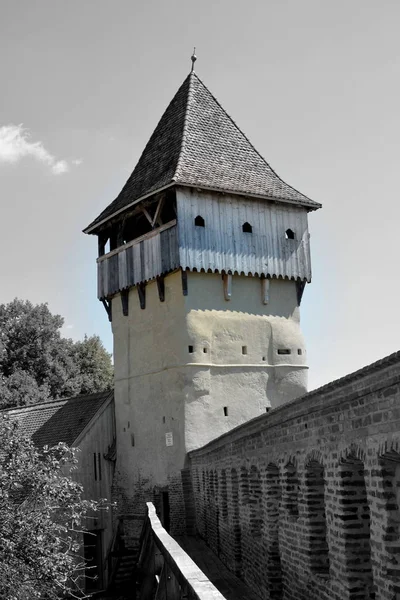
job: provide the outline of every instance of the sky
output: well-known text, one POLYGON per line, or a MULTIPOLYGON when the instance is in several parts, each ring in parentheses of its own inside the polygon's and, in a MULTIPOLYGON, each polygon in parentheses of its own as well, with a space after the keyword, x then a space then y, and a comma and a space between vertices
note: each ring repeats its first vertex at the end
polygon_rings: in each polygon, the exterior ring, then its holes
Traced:
POLYGON ((103 306, 96 299, 96 238, 81 232, 115 197, 126 181, 165 108, 190 70, 190 57, 196 45, 196 72, 264 157, 285 181, 324 206, 309 216, 314 281, 306 287, 301 307, 302 325, 307 347, 310 390, 396 351, 400 346, 398 256, 399 227, 398 170, 400 138, 399 94, 400 90, 400 3, 396 0, 201 0, 149 0, 142 2, 131 0, 0 0, 0 201, 1 205, 0 302, 7 302, 16 297, 48 303, 51 311, 65 316, 64 335, 80 340, 84 334, 98 334, 111 352, 112 334, 103 306))

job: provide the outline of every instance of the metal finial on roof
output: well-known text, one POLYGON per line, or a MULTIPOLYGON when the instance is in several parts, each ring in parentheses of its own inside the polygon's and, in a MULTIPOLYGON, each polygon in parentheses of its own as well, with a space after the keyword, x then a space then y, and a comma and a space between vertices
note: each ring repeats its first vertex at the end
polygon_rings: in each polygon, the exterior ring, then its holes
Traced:
POLYGON ((193 52, 193 53, 191 57, 192 64, 191 71, 192 73, 194 70, 194 66, 195 62, 197 59, 197 57, 195 53, 196 49, 195 46, 193 52))

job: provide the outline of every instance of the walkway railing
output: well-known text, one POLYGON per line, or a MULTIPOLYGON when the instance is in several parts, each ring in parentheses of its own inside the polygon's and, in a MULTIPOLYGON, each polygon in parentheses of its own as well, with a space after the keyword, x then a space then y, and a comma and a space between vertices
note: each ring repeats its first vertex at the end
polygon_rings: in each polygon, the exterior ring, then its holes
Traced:
POLYGON ((142 574, 142 582, 140 594, 141 600, 225 600, 223 596, 207 578, 204 574, 178 544, 166 531, 162 526, 156 514, 155 508, 152 503, 147 503, 148 515, 143 528, 138 566, 142 574))

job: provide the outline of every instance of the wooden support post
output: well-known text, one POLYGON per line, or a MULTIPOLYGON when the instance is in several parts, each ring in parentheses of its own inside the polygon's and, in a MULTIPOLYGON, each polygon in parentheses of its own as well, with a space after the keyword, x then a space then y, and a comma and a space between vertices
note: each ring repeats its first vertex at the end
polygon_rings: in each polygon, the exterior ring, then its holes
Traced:
POLYGON ((165 285, 164 276, 159 276, 156 278, 158 291, 159 299, 162 302, 166 301, 165 300, 165 285))
POLYGON ((101 301, 106 311, 108 316, 108 319, 111 323, 112 319, 112 306, 111 301, 108 300, 103 298, 101 301))
POLYGON ((182 285, 182 291, 184 296, 187 296, 188 294, 188 282, 187 271, 182 269, 181 271, 182 285))
POLYGON ((232 296, 232 274, 223 273, 223 281, 224 297, 226 301, 230 300, 232 296))
POLYGON ((128 316, 129 314, 129 290, 127 289, 121 291, 121 297, 122 311, 124 316, 128 316))
POLYGON ((106 234, 102 234, 100 233, 98 237, 98 255, 99 257, 104 255, 105 253, 105 246, 107 242, 108 238, 108 235, 106 234))
POLYGON ((152 221, 152 228, 154 229, 155 224, 161 225, 162 223, 161 219, 159 218, 160 216, 161 210, 164 203, 164 195, 159 201, 155 212, 154 217, 152 221))
POLYGON ((261 289, 262 303, 266 306, 269 302, 270 280, 262 276, 261 281, 261 289))
POLYGON ((137 288, 139 299, 141 309, 145 309, 146 305, 146 292, 145 287, 146 289, 146 284, 144 283, 139 283, 138 285, 137 283, 137 288))

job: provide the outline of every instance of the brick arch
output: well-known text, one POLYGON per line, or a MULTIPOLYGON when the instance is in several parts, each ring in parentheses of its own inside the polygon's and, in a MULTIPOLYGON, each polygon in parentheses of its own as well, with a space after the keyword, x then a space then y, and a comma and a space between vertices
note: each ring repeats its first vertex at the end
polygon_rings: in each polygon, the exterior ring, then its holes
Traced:
POLYGON ((380 457, 387 454, 391 452, 395 452, 400 454, 400 438, 395 437, 394 439, 388 440, 383 441, 379 446, 378 451, 378 457, 380 457))
POLYGON ((264 492, 266 528, 264 529, 267 543, 267 563, 266 567, 267 581, 267 587, 271 600, 280 600, 283 596, 283 588, 281 558, 279 537, 280 517, 280 507, 282 495, 282 476, 278 465, 278 461, 274 462, 270 461, 265 468, 265 478, 266 484, 264 492))
POLYGON ((249 502, 249 472, 247 466, 241 465, 239 472, 239 487, 242 505, 247 505, 249 502))
POLYGON ((361 447, 358 443, 353 442, 347 447, 340 452, 339 461, 341 463, 346 462, 350 459, 353 458, 365 463, 366 459, 366 453, 365 449, 361 447))
POLYGON ((315 448, 314 448, 307 454, 305 458, 304 465, 305 469, 307 469, 310 463, 314 461, 320 463, 324 468, 324 456, 320 450, 315 448))
POLYGON ((297 471, 299 467, 299 465, 300 457, 296 454, 285 454, 285 455, 280 461, 283 466, 283 469, 285 469, 287 464, 291 464, 294 466, 297 471))
POLYGON ((227 473, 226 469, 222 469, 220 478, 221 480, 221 516, 224 521, 226 521, 228 517, 228 501, 227 478, 227 473))
POLYGON ((250 530, 252 535, 257 537, 261 536, 263 523, 262 514, 262 490, 261 475, 257 466, 254 465, 249 468, 249 478, 248 476, 249 485, 250 518, 250 530))
POLYGON ((399 446, 395 443, 390 445, 388 450, 379 457, 379 462, 381 483, 378 493, 379 500, 382 501, 383 515, 383 541, 385 550, 387 557, 384 568, 386 577, 391 581, 398 582, 400 575, 400 452, 393 449, 393 446, 397 448, 399 446))
POLYGON ((289 516, 297 519, 299 515, 299 494, 300 484, 298 474, 297 461, 288 459, 284 467, 283 482, 283 504, 289 516))
POLYGON ((330 565, 329 556, 329 549, 327 539, 327 524, 325 500, 325 468, 320 451, 312 451, 306 461, 305 472, 305 501, 307 528, 306 533, 308 565, 312 573, 324 578, 328 577, 330 565))
POLYGON ((231 520, 232 524, 233 544, 233 554, 235 574, 240 577, 242 576, 242 537, 239 504, 240 506, 240 484, 238 471, 235 467, 230 470, 231 495, 232 499, 232 515, 231 520))
POLYGON ((348 600, 358 600, 362 597, 368 598, 372 597, 374 584, 373 579, 371 553, 371 520, 365 480, 365 451, 357 444, 352 444, 342 452, 338 471, 340 479, 340 484, 337 493, 338 505, 336 509, 339 517, 340 528, 339 535, 341 560, 343 564, 343 582, 347 588, 348 600))
POLYGON ((219 475, 217 470, 213 470, 214 492, 214 498, 213 509, 214 515, 213 522, 214 520, 215 542, 215 550, 218 557, 221 553, 220 534, 220 518, 219 495, 219 475))

